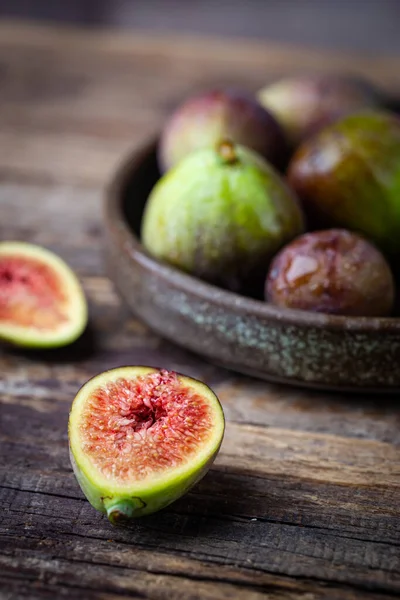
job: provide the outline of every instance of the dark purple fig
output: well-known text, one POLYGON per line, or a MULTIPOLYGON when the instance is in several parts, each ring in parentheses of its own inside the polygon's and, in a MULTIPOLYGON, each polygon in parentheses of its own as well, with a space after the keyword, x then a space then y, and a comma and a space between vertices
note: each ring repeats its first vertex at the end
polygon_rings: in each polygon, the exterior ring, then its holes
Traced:
POLYGON ((286 141, 283 133, 276 121, 257 101, 241 92, 218 90, 213 90, 187 100, 175 111, 166 124, 161 137, 159 147, 159 164, 162 171, 166 171, 193 151, 208 147, 214 147, 221 141, 226 139, 249 148, 255 151, 274 165, 279 168, 283 167, 288 155, 286 141))
POLYGON ((295 154, 289 166, 288 177, 289 183, 297 192, 314 227, 339 226, 361 232, 389 255, 395 256, 400 253, 400 119, 391 113, 370 111, 350 116, 327 128, 303 144, 295 154))
POLYGON ((357 234, 345 230, 333 229, 304 234, 286 246, 274 259, 270 267, 266 283, 266 299, 273 304, 281 307, 341 315, 366 316, 386 316, 392 312, 395 292, 392 273, 383 255, 369 242, 357 234))
POLYGON ((274 115, 284 130, 290 143, 294 147, 327 125, 332 123, 342 117, 365 108, 382 106, 383 99, 373 85, 361 79, 336 75, 316 75, 300 76, 280 80, 265 87, 258 94, 258 98, 262 105, 274 115))

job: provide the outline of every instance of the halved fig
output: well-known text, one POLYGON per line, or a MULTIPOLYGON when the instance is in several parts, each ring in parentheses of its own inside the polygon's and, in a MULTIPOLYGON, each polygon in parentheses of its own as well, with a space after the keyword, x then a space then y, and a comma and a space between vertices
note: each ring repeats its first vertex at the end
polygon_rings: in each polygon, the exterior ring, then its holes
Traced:
POLYGON ((114 369, 100 374, 87 382, 78 393, 73 402, 69 419, 69 433, 70 455, 74 472, 82 490, 93 507, 106 514, 112 523, 116 524, 157 511, 179 498, 204 476, 218 453, 224 435, 224 417, 221 405, 212 390, 202 382, 170 371, 138 366, 130 366, 114 369))
POLYGON ((0 338, 13 344, 28 347, 46 348, 63 346, 76 340, 86 327, 88 315, 86 300, 79 281, 65 262, 55 254, 39 246, 21 242, 0 242, 0 338))

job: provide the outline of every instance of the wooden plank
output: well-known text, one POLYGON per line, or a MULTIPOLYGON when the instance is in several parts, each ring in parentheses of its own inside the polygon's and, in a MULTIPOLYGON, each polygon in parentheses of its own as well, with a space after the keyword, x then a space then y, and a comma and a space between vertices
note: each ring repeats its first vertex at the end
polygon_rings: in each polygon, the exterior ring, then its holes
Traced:
POLYGON ((400 78, 396 59, 377 57, 349 57, 296 49, 253 42, 224 43, 219 40, 188 39, 165 36, 151 37, 137 34, 121 36, 42 27, 32 27, 5 22, 0 25, 0 72, 3 78, 0 118, 0 168, 3 173, 43 178, 55 181, 81 182, 87 184, 104 184, 124 154, 159 129, 167 112, 189 93, 211 86, 235 85, 254 91, 269 79, 287 72, 324 67, 324 71, 345 70, 365 74, 392 91, 400 91, 400 78))
MULTIPOLYGON (((62 536, 91 536, 91 521, 98 525, 94 535, 105 539, 110 536, 109 526, 83 501, 70 470, 66 446, 66 423, 71 400, 79 386, 97 371, 120 364, 144 361, 189 373, 211 382, 224 403, 228 424, 223 449, 212 472, 197 488, 162 518, 155 516, 146 539, 141 529, 133 545, 147 549, 156 530, 157 540, 163 535, 163 552, 186 556, 188 538, 195 558, 229 566, 241 564, 263 574, 266 563, 268 575, 326 579, 331 585, 350 584, 366 589, 397 591, 399 577, 397 560, 399 532, 398 449, 386 442, 398 439, 398 411, 394 413, 392 400, 366 399, 366 404, 349 396, 340 398, 294 390, 283 393, 281 388, 224 372, 162 342, 122 309, 109 281, 96 274, 102 271, 101 262, 96 262, 98 235, 100 198, 96 190, 61 186, 9 183, 3 186, 3 213, 14 226, 14 235, 51 246, 84 273, 83 282, 91 304, 92 329, 96 332, 96 344, 54 353, 6 352, 0 356, 1 371, 7 375, 0 382, 1 400, 8 407, 1 422, 0 454, 6 458, 6 468, 1 470, 0 497, 7 524, 13 521, 13 535, 26 539, 26 522, 41 539, 57 541, 62 536), (199 541, 199 524, 212 534, 199 541), (62 230, 71 223, 71 236, 62 236, 62 230), (29 198, 36 211, 23 211, 29 198), (338 411, 336 426, 331 415, 338 411), (218 550, 210 554, 209 543, 218 550), (18 441, 10 432, 19 431, 18 441)), ((28 566, 25 554, 12 564, 21 576, 14 582, 22 596, 25 571, 38 573, 48 558, 28 566)), ((61 590, 70 573, 70 555, 61 554, 54 573, 61 590)), ((88 590, 93 583, 91 577, 84 584, 88 590)), ((125 585, 120 578, 116 587, 125 585)))
MULTIPOLYGON (((19 568, 29 566, 29 555, 32 566, 41 554, 50 564, 47 568, 56 573, 58 566, 51 567, 50 558, 63 561, 79 560, 76 545, 81 549, 80 555, 88 561, 97 562, 101 546, 111 539, 113 544, 103 565, 124 564, 124 557, 135 556, 141 552, 161 553, 160 560, 164 573, 171 573, 169 562, 163 555, 175 555, 178 563, 182 557, 181 569, 186 568, 184 558, 189 557, 221 568, 221 576, 224 580, 236 567, 244 568, 252 580, 252 571, 296 578, 315 578, 330 585, 350 584, 357 590, 392 593, 400 592, 399 552, 397 545, 336 534, 332 530, 271 521, 258 516, 254 519, 222 512, 218 504, 213 510, 212 498, 207 502, 204 493, 198 490, 172 508, 134 524, 130 529, 114 529, 81 498, 65 498, 56 494, 33 493, 14 490, 1 486, 2 513, 8 517, 6 523, 12 519, 12 553, 17 560, 13 563, 19 568)), ((7 554, 7 527, 2 532, 2 545, 7 554)), ((1 554, 0 562, 5 568, 10 562, 1 554)))
POLYGON ((297 584, 278 577, 259 575, 257 583, 242 585, 235 569, 230 580, 228 575, 221 576, 220 567, 208 576, 187 574, 178 576, 156 571, 154 574, 120 566, 112 567, 107 563, 95 563, 84 559, 81 566, 79 560, 63 561, 53 559, 50 564, 45 560, 34 560, 28 558, 29 569, 24 565, 24 572, 21 573, 18 561, 7 562, 8 575, 0 577, 0 581, 3 585, 3 594, 8 589, 12 595, 3 595, 2 598, 53 598, 58 597, 113 600, 121 597, 147 598, 157 600, 205 599, 217 600, 247 597, 253 600, 268 598, 272 600, 313 600, 335 598, 346 600, 354 600, 358 598, 373 598, 383 600, 387 595, 365 593, 347 589, 347 587, 319 586, 312 582, 301 581, 297 584), (18 580, 11 582, 14 574, 18 569, 18 580), (21 583, 22 576, 26 583, 21 583))
POLYGON ((0 556, 0 562, 7 566, 8 574, 0 578, 0 582, 10 588, 13 582, 18 591, 18 598, 32 597, 32 586, 35 590, 35 597, 42 598, 53 592, 53 598, 64 595, 68 597, 103 598, 109 600, 126 596, 157 599, 208 598, 212 600, 217 599, 248 597, 255 600, 268 597, 272 600, 311 600, 337 598, 348 600, 359 598, 373 598, 377 600, 389 597, 378 593, 361 592, 341 586, 319 585, 307 580, 294 580, 264 573, 211 565, 179 558, 163 560, 159 567, 160 556, 152 552, 128 552, 114 547, 103 550, 101 541, 95 540, 96 555, 88 560, 87 549, 77 542, 70 559, 57 559, 53 557, 51 561, 45 558, 33 559, 30 551, 20 554, 24 561, 0 556), (12 582, 15 572, 18 577, 12 582))
POLYGON ((83 59, 89 55, 94 54, 100 59, 112 60, 124 56, 134 56, 142 60, 147 57, 164 65, 164 79, 166 78, 165 67, 169 60, 178 61, 177 73, 180 61, 193 65, 204 63, 208 71, 215 65, 221 64, 237 71, 236 79, 242 77, 244 72, 251 66, 264 69, 269 77, 275 72, 280 75, 285 69, 291 72, 304 67, 359 71, 392 85, 391 77, 398 76, 397 56, 387 55, 361 55, 336 52, 320 49, 316 53, 315 49, 276 43, 236 38, 235 41, 208 36, 185 35, 183 32, 178 35, 159 32, 155 35, 148 32, 137 31, 125 33, 98 29, 94 32, 87 29, 57 26, 48 27, 4 19, 0 24, 0 37, 4 45, 36 48, 46 50, 58 49, 60 53, 71 52, 83 59))
POLYGON ((0 498, 6 529, 11 519, 13 535, 22 540, 31 535, 48 540, 69 540, 76 537, 109 539, 147 550, 155 547, 163 552, 186 556, 188 552, 199 560, 233 567, 237 565, 286 576, 314 578, 337 584, 351 584, 360 589, 393 592, 400 591, 399 513, 398 450, 390 444, 368 440, 358 440, 331 435, 252 426, 229 422, 222 450, 211 473, 188 495, 168 510, 135 524, 131 530, 112 530, 106 520, 95 512, 81 496, 70 470, 66 442, 66 424, 69 408, 67 383, 59 373, 47 388, 54 405, 53 410, 37 413, 34 406, 21 406, 16 395, 8 406, 0 437, 0 451, 7 465, 0 470, 0 498), (64 398, 57 402, 57 391, 63 389, 64 398), (18 439, 8 433, 18 429, 18 439))
POLYGON ((53 352, 0 349, 0 598, 32 598, 204 598, 341 599, 397 597, 400 591, 400 427, 400 406, 391 398, 340 395, 303 391, 271 385, 225 371, 158 338, 127 311, 104 275, 102 255, 102 188, 125 153, 160 127, 165 115, 186 93, 207 85, 237 82, 251 90, 276 74, 321 66, 328 70, 344 69, 364 73, 391 89, 400 91, 399 67, 394 59, 336 56, 255 43, 181 38, 115 35, 0 23, 0 75, 3 83, 0 101, 0 239, 23 239, 47 246, 61 255, 80 276, 90 303, 90 329, 74 346, 53 352), (66 427, 70 403, 80 385, 101 370, 128 363, 142 363, 174 369, 199 378, 212 385, 224 405, 228 425, 222 449, 211 471, 187 496, 157 515, 138 521, 128 529, 115 529, 85 501, 70 470, 66 427))

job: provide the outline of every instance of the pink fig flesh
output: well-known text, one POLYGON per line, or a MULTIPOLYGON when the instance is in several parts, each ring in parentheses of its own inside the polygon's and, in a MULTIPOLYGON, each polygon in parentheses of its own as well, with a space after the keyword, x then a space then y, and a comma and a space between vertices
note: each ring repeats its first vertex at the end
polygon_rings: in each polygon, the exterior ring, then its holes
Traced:
POLYGON ((16 242, 1 242, 0 247, 0 338, 17 345, 36 347, 50 347, 61 346, 73 341, 82 333, 87 321, 87 305, 81 286, 70 268, 57 256, 48 250, 32 244, 16 242))

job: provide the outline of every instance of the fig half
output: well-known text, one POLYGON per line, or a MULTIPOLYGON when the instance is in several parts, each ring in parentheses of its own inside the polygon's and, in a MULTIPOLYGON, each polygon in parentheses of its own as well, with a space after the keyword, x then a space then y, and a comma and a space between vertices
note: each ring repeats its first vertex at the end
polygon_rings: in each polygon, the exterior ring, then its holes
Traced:
POLYGON ((69 419, 69 438, 71 462, 80 487, 93 507, 107 515, 111 523, 116 524, 157 511, 175 501, 204 476, 218 453, 224 435, 224 415, 218 399, 208 386, 192 378, 168 371, 148 367, 130 366, 111 370, 94 377, 83 386, 73 401, 69 419))
POLYGON ((46 348, 63 346, 76 340, 86 327, 88 314, 86 300, 79 281, 65 262, 55 254, 39 246, 21 242, 1 242, 0 247, 0 338, 15 345, 29 347, 46 348))

